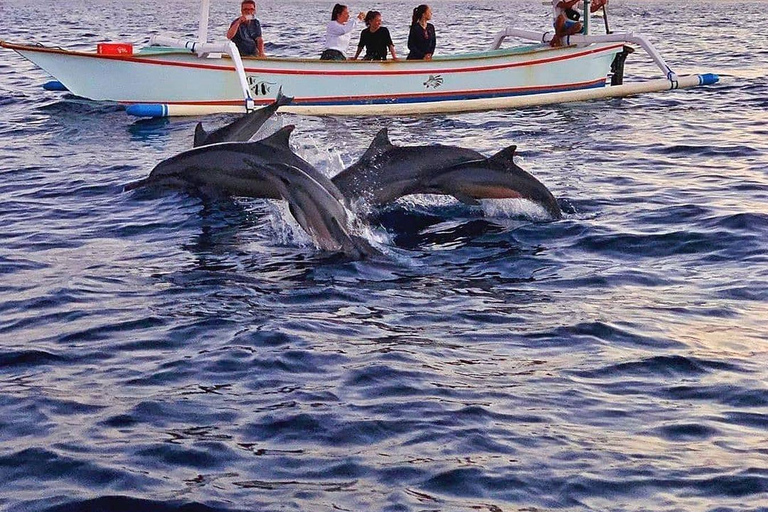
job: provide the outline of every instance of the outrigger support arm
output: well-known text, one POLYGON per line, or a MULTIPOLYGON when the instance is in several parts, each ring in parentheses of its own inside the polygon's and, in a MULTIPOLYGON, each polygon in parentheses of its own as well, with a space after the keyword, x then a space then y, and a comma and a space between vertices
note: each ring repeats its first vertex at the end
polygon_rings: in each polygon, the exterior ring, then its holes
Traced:
POLYGON ((246 111, 249 112, 254 109, 255 105, 252 98, 245 73, 243 62, 238 49, 234 43, 230 41, 218 43, 210 43, 190 40, 159 35, 153 35, 150 39, 150 45, 155 45, 185 49, 197 54, 200 58, 212 53, 225 53, 233 60, 236 71, 244 97, 246 111))
MULTIPOLYGON (((637 36, 632 33, 626 33, 624 34, 616 34, 587 36, 578 34, 567 36, 564 41, 566 45, 576 44, 577 45, 586 45, 594 43, 606 43, 611 42, 632 43, 641 46, 651 57, 664 74, 667 79, 674 85, 678 81, 678 77, 667 64, 659 53, 648 40, 641 36, 637 36)), ((554 36, 553 32, 545 32, 543 33, 525 30, 517 29, 510 27, 499 32, 495 35, 491 48, 493 50, 500 48, 502 41, 507 37, 515 37, 543 43, 549 43, 554 36)))
POLYGON ((208 42, 208 28, 209 20, 210 4, 210 0, 201 0, 201 9, 198 32, 198 40, 204 43, 208 42))

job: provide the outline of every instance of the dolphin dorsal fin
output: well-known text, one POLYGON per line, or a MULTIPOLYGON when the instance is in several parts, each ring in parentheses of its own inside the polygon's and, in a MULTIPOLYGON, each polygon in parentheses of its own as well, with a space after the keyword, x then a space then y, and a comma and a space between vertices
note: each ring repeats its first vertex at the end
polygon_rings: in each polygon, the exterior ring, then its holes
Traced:
POLYGON ((195 148, 204 145, 205 141, 209 134, 204 129, 201 122, 198 122, 195 128, 194 135, 193 147, 195 148))
POLYGON ((290 149, 289 142, 290 135, 295 128, 295 125, 287 125, 271 135, 263 139, 258 141, 258 143, 282 150, 286 149, 290 149))
POLYGON ((373 158, 394 147, 390 141, 388 135, 388 131, 386 127, 380 129, 372 141, 369 147, 360 159, 373 158))
POLYGON ((511 145, 506 148, 501 150, 489 158, 489 162, 500 164, 506 167, 513 163, 513 158, 516 152, 517 146, 515 145, 511 145))

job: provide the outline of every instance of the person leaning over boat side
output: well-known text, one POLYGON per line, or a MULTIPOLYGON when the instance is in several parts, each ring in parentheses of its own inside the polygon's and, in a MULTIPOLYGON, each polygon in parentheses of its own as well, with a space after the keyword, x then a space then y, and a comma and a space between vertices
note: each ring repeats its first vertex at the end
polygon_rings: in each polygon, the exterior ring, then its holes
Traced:
POLYGON ((243 0, 241 4, 241 16, 234 20, 231 24, 227 32, 226 37, 234 42, 242 56, 250 56, 265 57, 264 45, 261 26, 259 20, 255 18, 256 6, 255 0, 243 0))
POLYGON ((577 11, 572 8, 582 0, 553 0, 553 25, 555 30, 555 34, 550 42, 550 46, 555 47, 563 46, 563 37, 576 34, 581 32, 583 26, 581 22, 577 21, 579 16, 577 11))
POLYGON ((326 48, 321 55, 320 60, 346 60, 345 53, 349 45, 351 37, 351 33, 356 27, 358 21, 362 21, 365 16, 365 12, 360 12, 355 20, 350 21, 349 11, 346 5, 336 4, 332 10, 331 19, 326 28, 326 48))
POLYGON ((431 8, 425 4, 421 4, 413 10, 412 23, 409 34, 408 41, 408 47, 410 51, 406 60, 431 60, 436 47, 436 34, 434 26, 428 22, 432 16, 431 8))
POLYGON ((367 50, 363 60, 386 60, 387 56, 387 49, 389 49, 393 59, 397 60, 395 49, 390 33, 387 28, 382 26, 382 17, 380 11, 368 11, 364 20, 367 27, 361 32, 357 50, 352 60, 356 60, 364 47, 367 50))

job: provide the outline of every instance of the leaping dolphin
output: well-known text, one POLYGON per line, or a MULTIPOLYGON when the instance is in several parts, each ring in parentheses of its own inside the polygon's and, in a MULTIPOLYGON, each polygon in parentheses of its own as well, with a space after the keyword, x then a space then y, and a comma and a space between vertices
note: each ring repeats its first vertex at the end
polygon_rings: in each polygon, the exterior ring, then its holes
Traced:
POLYGON ((361 198, 372 205, 384 205, 406 195, 416 193, 413 189, 418 189, 420 180, 434 172, 463 163, 475 161, 484 158, 482 154, 472 150, 458 147, 438 145, 422 146, 395 146, 390 142, 386 128, 382 128, 374 138, 369 147, 359 160, 333 177, 332 180, 352 204, 361 198))
POLYGON ((289 205, 289 210, 298 223, 313 239, 321 249, 329 251, 340 251, 355 259, 360 259, 379 254, 364 238, 348 233, 350 218, 346 209, 339 199, 328 189, 303 170, 288 164, 275 164, 266 169, 254 161, 253 171, 270 184, 289 205))
POLYGON ((295 126, 288 125, 266 138, 255 142, 232 142, 207 145, 183 152, 161 162, 151 171, 148 177, 126 185, 123 190, 131 190, 148 185, 170 186, 179 188, 206 189, 214 190, 234 196, 275 199, 283 198, 280 192, 275 189, 272 181, 263 179, 263 174, 254 172, 255 167, 268 168, 277 164, 291 165, 304 171, 326 188, 340 201, 343 197, 335 185, 324 175, 309 163, 294 153, 289 146, 289 137, 295 126))
POLYGON ((340 251, 355 259, 359 259, 380 253, 364 239, 349 233, 349 215, 342 203, 344 197, 331 180, 289 149, 289 137, 295 126, 289 125, 267 138, 256 142, 236 142, 211 144, 183 152, 158 164, 145 179, 126 185, 123 189, 130 190, 151 184, 198 189, 211 189, 234 196, 287 200, 290 211, 300 225, 315 241, 320 248, 331 251, 340 251))
POLYGON ((367 151, 357 162, 331 178, 343 195, 352 203, 361 198, 374 206, 383 205, 410 194, 441 194, 450 195, 467 204, 478 204, 477 199, 522 198, 539 203, 556 219, 561 217, 561 212, 556 200, 549 190, 537 179, 516 165, 512 160, 517 146, 511 146, 488 158, 475 151, 459 147, 439 145, 425 146, 394 146, 388 139, 385 127, 376 136, 367 151))
POLYGON ((222 127, 211 132, 205 132, 201 122, 197 124, 195 129, 193 147, 196 148, 205 145, 224 142, 245 142, 250 140, 251 138, 272 115, 276 112, 279 107, 290 104, 294 98, 282 94, 282 88, 280 88, 275 101, 266 106, 241 116, 234 121, 222 127))
POLYGON ((562 218, 562 212, 554 196, 538 179, 516 165, 512 159, 517 146, 511 146, 488 158, 460 164, 434 173, 420 183, 420 193, 444 194, 452 196, 466 204, 477 205, 479 199, 492 199, 519 198, 529 200, 544 207, 553 219, 562 218))

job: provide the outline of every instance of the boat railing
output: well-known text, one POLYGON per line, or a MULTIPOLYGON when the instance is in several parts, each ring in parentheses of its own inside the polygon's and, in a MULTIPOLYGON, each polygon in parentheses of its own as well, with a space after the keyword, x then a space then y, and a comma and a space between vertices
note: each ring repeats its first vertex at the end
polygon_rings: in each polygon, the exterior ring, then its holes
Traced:
POLYGON ((246 111, 250 111, 254 109, 255 105, 248 84, 242 59, 238 49, 232 41, 222 42, 203 42, 160 35, 153 35, 150 39, 150 46, 162 46, 174 48, 185 49, 196 54, 202 58, 214 53, 222 53, 228 55, 233 61, 243 94, 245 103, 246 111))
MULTIPOLYGON (((657 50, 645 37, 636 35, 632 33, 623 34, 591 35, 576 34, 564 37, 564 45, 587 45, 595 43, 629 43, 638 45, 645 50, 664 74, 667 79, 674 84, 678 81, 678 77, 671 69, 657 50)), ((499 48, 506 37, 514 37, 542 43, 549 43, 554 36, 554 32, 537 32, 509 27, 496 33, 490 49, 495 50, 499 48)))

